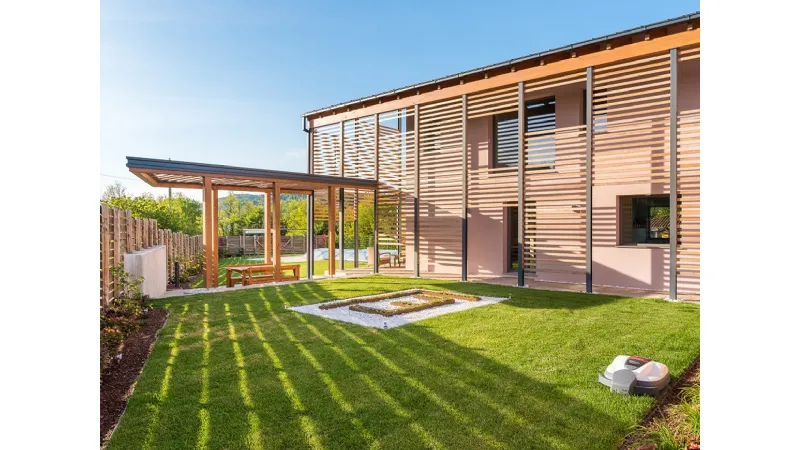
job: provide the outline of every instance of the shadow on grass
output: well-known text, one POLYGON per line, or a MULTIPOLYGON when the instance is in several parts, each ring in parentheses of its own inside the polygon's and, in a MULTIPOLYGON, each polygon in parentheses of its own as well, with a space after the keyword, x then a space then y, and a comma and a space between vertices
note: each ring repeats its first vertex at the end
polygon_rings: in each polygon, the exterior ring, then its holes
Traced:
MULTIPOLYGON (((579 311, 614 302, 615 297, 539 291, 502 286, 373 276, 342 280, 292 284, 188 297, 169 307, 173 312, 146 366, 121 423, 107 448, 188 448, 366 448, 374 446, 393 448, 611 448, 620 443, 632 421, 627 413, 647 404, 648 400, 602 397, 591 404, 567 392, 576 388, 585 389, 572 373, 556 385, 521 372, 522 366, 551 367, 546 358, 560 357, 546 342, 519 342, 528 335, 482 321, 491 316, 491 307, 510 315, 506 307, 579 311), (285 307, 420 286, 483 295, 513 297, 502 304, 473 309, 471 317, 481 320, 464 321, 459 314, 446 315, 432 327, 419 323, 388 330, 377 330, 290 311, 285 307), (502 341, 487 342, 456 338, 462 333, 479 333, 491 326, 490 334, 504 336, 502 341), (541 353, 518 351, 540 345, 541 353)), ((569 357, 581 357, 579 351, 569 357)))

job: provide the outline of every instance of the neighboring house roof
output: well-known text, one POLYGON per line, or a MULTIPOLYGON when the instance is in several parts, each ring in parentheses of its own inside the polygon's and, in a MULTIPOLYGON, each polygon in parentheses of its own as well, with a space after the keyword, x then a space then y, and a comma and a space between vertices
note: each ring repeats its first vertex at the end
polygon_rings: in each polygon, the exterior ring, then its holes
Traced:
POLYGON ((423 88, 447 81, 461 78, 467 76, 503 68, 560 53, 573 51, 578 49, 647 31, 694 20, 700 19, 700 11, 633 28, 615 33, 536 53, 531 54, 517 58, 438 78, 422 83, 418 83, 349 101, 336 104, 304 113, 301 117, 306 117, 336 109, 391 95, 395 95, 409 90, 423 88))
POLYGON ((659 217, 655 217, 650 219, 650 228, 661 228, 668 229, 670 226, 670 216, 661 216, 659 217))

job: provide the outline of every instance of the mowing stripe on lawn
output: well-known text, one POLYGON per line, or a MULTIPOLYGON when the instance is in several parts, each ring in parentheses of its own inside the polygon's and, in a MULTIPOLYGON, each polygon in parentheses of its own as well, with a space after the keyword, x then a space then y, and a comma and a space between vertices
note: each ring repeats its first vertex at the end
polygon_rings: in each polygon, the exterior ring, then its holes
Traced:
POLYGON ((386 357, 353 334, 339 325, 333 327, 340 331, 353 341, 361 344, 361 348, 383 363, 387 367, 399 375, 404 382, 421 393, 464 426, 473 434, 489 445, 494 448, 508 448, 508 446, 502 443, 490 434, 478 428, 456 408, 418 380, 410 376, 403 370, 386 357))
MULTIPOLYGON (((359 376, 366 386, 375 392, 377 396, 383 400, 391 408, 393 413, 398 417, 408 419, 412 419, 409 424, 413 431, 422 439, 423 443, 438 449, 445 447, 438 441, 423 427, 418 422, 414 421, 410 413, 399 404, 389 393, 384 390, 368 375, 364 373, 358 373, 359 376)), ((295 317, 300 321, 314 334, 321 339, 324 343, 329 344, 328 348, 340 357, 351 370, 358 372, 361 370, 357 363, 339 347, 335 345, 329 338, 318 330, 314 325, 310 324, 302 314, 297 314, 295 317)))
POLYGON ((301 428, 304 432, 308 445, 315 449, 323 449, 316 427, 317 428, 310 416, 308 416, 307 411, 302 402, 288 375, 285 371, 282 363, 272 347, 267 341, 249 304, 244 305, 254 330, 273 366, 277 373, 277 377, 282 385, 284 392, 288 398, 294 410, 299 413, 298 420, 301 428))
POLYGON ((208 411, 209 393, 209 368, 210 354, 211 350, 209 336, 210 329, 208 320, 209 304, 205 302, 203 316, 203 332, 202 336, 203 346, 203 354, 201 374, 201 386, 200 409, 198 413, 200 424, 197 441, 197 448, 201 450, 207 449, 210 438, 210 412, 208 411))
POLYGON ((250 433, 247 441, 250 447, 257 449, 262 448, 261 437, 261 427, 260 420, 254 410, 255 406, 250 393, 244 358, 236 335, 235 327, 232 321, 229 304, 225 302, 224 306, 229 330, 229 338, 231 341, 239 374, 239 386, 244 406, 247 410, 248 422, 250 426, 250 433))
POLYGON ((145 441, 143 448, 148 449, 152 447, 158 425, 158 421, 160 409, 167 397, 174 364, 179 352, 179 343, 181 336, 181 329, 187 312, 189 308, 188 303, 185 303, 173 335, 173 339, 170 344, 171 349, 167 364, 157 397, 157 403, 153 406, 154 410, 149 423, 145 441))
POLYGON ((339 388, 316 357, 301 343, 275 313, 267 301, 264 304, 270 316, 279 326, 284 333, 300 352, 303 357, 309 362, 328 389, 331 397, 334 401, 344 413, 350 415, 350 420, 353 425, 359 432, 366 443, 374 443, 376 440, 366 428, 361 420, 354 416, 354 411, 352 407, 344 398, 339 388))

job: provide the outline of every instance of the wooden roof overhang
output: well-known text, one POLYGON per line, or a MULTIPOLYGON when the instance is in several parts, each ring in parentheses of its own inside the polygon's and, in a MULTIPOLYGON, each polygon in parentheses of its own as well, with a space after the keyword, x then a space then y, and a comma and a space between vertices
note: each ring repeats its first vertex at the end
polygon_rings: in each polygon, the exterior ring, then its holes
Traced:
POLYGON ((309 194, 317 189, 336 188, 374 190, 378 188, 375 180, 260 169, 192 162, 134 157, 128 156, 127 166, 131 172, 153 187, 165 187, 195 189, 204 189, 204 178, 209 177, 213 189, 223 190, 263 192, 272 191, 276 183, 280 185, 280 192, 287 193, 309 194))

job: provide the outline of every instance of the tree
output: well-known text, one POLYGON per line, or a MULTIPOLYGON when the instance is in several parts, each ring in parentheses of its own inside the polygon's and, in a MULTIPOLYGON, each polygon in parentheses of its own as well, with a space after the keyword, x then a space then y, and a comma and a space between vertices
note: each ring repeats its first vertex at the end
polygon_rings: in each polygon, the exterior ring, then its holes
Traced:
POLYGON ((198 235, 202 233, 201 226, 202 206, 200 202, 190 199, 181 194, 177 194, 170 198, 163 196, 156 197, 150 193, 145 193, 136 197, 127 196, 125 188, 117 183, 106 188, 102 202, 110 206, 126 210, 130 210, 132 217, 156 219, 160 228, 184 233, 190 235, 198 235))
POLYGON ((107 201, 113 198, 126 197, 127 189, 119 181, 115 181, 114 183, 107 186, 106 187, 101 197, 101 201, 107 201))

